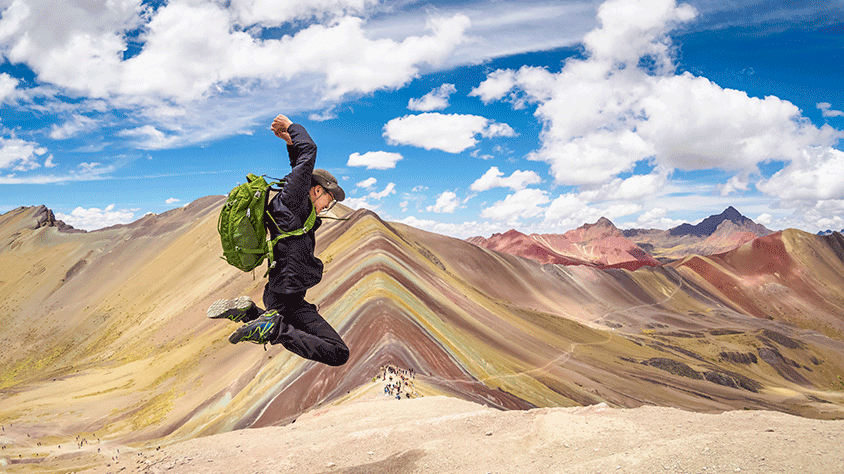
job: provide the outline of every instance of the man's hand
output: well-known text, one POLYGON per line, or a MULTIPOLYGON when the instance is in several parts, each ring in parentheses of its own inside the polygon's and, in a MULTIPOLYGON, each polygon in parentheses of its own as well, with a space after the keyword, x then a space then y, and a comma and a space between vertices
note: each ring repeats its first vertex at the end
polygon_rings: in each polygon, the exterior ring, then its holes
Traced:
POLYGON ((292 145, 293 143, 291 137, 287 131, 288 127, 292 124, 292 121, 287 117, 285 115, 279 114, 274 120, 271 125, 271 129, 276 136, 285 140, 288 145, 292 145))

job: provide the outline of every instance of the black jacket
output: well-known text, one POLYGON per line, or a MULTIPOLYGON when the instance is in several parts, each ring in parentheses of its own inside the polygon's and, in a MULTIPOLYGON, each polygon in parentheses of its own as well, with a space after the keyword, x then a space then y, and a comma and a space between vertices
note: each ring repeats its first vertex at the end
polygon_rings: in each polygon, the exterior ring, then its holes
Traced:
MULTIPOLYGON (((313 205, 308 194, 311 184, 316 158, 316 145, 303 127, 298 124, 292 124, 287 128, 294 145, 287 146, 292 172, 284 178, 285 184, 282 191, 272 198, 268 204, 269 213, 281 229, 286 232, 302 228, 310 214, 313 205)), ((324 264, 314 255, 315 243, 315 232, 322 222, 318 217, 314 227, 304 235, 284 238, 277 243, 274 249, 275 266, 269 270, 268 285, 273 292, 286 294, 303 292, 320 282, 324 264)), ((272 238, 278 235, 278 230, 272 222, 266 222, 272 238)))

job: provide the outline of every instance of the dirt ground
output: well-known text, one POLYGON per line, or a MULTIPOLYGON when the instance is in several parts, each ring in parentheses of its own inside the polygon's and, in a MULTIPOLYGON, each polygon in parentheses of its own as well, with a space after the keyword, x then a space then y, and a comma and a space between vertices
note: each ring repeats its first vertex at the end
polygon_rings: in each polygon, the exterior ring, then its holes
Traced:
POLYGON ((313 473, 622 473, 844 473, 844 421, 823 421, 764 411, 734 411, 717 414, 703 414, 662 407, 611 409, 602 404, 575 408, 547 408, 524 411, 500 411, 454 398, 437 396, 398 400, 371 390, 366 397, 309 411, 287 426, 242 430, 182 442, 167 446, 138 449, 110 447, 99 453, 98 465, 78 472, 90 474, 120 473, 179 474, 308 472, 313 473))

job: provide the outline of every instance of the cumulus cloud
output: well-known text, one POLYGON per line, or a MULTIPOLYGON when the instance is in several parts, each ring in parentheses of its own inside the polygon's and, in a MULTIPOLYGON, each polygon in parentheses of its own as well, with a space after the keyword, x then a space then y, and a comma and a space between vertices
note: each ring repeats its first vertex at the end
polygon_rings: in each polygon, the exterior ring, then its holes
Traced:
POLYGON ((351 154, 348 159, 347 166, 360 167, 365 167, 369 169, 385 170, 395 168, 397 162, 403 159, 402 155, 398 153, 379 151, 363 153, 362 155, 356 152, 351 154))
POLYGON ((361 198, 348 198, 342 203, 353 209, 367 208, 373 210, 378 210, 379 204, 372 201, 380 201, 392 194, 396 194, 395 188, 395 184, 391 182, 380 192, 372 191, 368 195, 361 198))
MULTIPOLYGON (((180 101, 202 98, 239 80, 288 80, 297 75, 312 73, 323 76, 328 96, 339 97, 350 92, 368 93, 381 88, 401 86, 417 75, 420 65, 440 63, 461 41, 470 21, 465 16, 457 15, 447 18, 429 18, 428 36, 410 36, 401 41, 368 38, 363 28, 364 19, 352 16, 337 17, 326 24, 315 24, 280 39, 258 39, 240 28, 237 20, 259 18, 261 26, 276 27, 329 6, 326 2, 304 3, 272 2, 276 7, 269 8, 260 1, 232 2, 229 6, 216 2, 169 2, 153 10, 137 1, 117 2, 114 6, 42 2, 34 4, 17 1, 5 10, 0 25, 11 61, 28 64, 43 81, 93 97, 108 97, 113 94, 153 97, 157 95, 180 101), (128 44, 124 33, 143 27, 143 47, 137 55, 124 59, 123 52, 128 44), (320 48, 308 47, 320 43, 320 48)), ((357 11, 365 6, 338 2, 330 2, 341 11, 357 11)))
POLYGON ((844 111, 836 110, 832 109, 831 103, 824 102, 816 103, 816 107, 821 110, 823 117, 839 117, 844 116, 844 111))
POLYGON ((481 217, 500 221, 513 222, 523 218, 531 218, 539 216, 543 214, 545 210, 542 206, 549 202, 548 192, 543 190, 533 189, 523 189, 507 196, 503 200, 495 202, 494 204, 482 210, 481 217))
MULTIPOLYGON (((168 136, 163 140, 155 134, 140 134, 136 137, 145 149, 173 148, 246 132, 283 102, 287 111, 324 109, 323 119, 332 115, 331 107, 348 94, 363 94, 402 87, 425 70, 441 66, 464 40, 471 21, 463 14, 427 17, 426 29, 394 39, 369 35, 365 18, 376 0, 334 0, 271 2, 266 0, 206 1, 173 1, 154 6, 139 0, 112 2, 54 2, 18 0, 0 5, 0 40, 6 60, 30 67, 52 104, 61 103, 66 109, 81 110, 80 102, 65 100, 65 96, 104 100, 108 107, 131 111, 133 118, 144 118, 146 122, 131 121, 133 128, 143 130, 149 125, 168 136), (267 32, 279 28, 291 32, 279 38, 267 32), (183 118, 158 112, 181 111, 183 118)), ((9 97, 19 85, 12 77, 0 75, 0 99, 9 97)), ((55 127, 53 133, 62 138, 75 131, 68 125, 55 127)))
POLYGON ((17 138, 4 138, 0 137, 0 170, 7 169, 18 171, 27 171, 41 167, 38 159, 47 152, 47 148, 40 146, 36 143, 17 138))
POLYGON ((429 219, 420 219, 414 216, 408 216, 398 221, 399 222, 417 228, 440 234, 452 236, 459 238, 467 238, 471 236, 486 236, 496 233, 504 232, 509 229, 503 224, 493 221, 478 221, 474 220, 468 221, 461 221, 457 223, 442 222, 429 219))
POLYGON ((763 213, 756 217, 754 220, 756 223, 768 226, 772 223, 773 219, 772 215, 768 213, 763 213))
POLYGON ((169 198, 164 202, 167 204, 172 204, 180 202, 182 200, 175 198, 169 198))
POLYGON ((3 72, 0 76, 0 102, 4 101, 8 98, 14 97, 16 88, 19 82, 19 80, 3 72))
POLYGON ((438 213, 452 213, 455 211, 459 204, 456 193, 449 191, 444 191, 437 199, 435 204, 426 208, 426 211, 438 213))
POLYGON ((144 126, 123 130, 117 133, 120 136, 135 139, 133 145, 138 148, 148 150, 165 149, 173 146, 180 141, 180 137, 176 135, 168 134, 151 125, 144 125, 144 126))
POLYGON ((786 201, 795 201, 808 200, 814 202, 821 200, 844 199, 844 180, 841 179, 844 168, 844 152, 828 147, 814 147, 802 150, 801 154, 768 179, 761 180, 756 185, 757 189, 767 194, 775 196, 786 201))
POLYGON ((720 193, 722 196, 726 196, 738 191, 746 191, 749 186, 749 173, 741 173, 732 177, 728 182, 721 186, 720 193))
POLYGON ((666 229, 675 227, 686 222, 687 221, 672 219, 667 217, 667 211, 665 208, 657 207, 658 208, 653 208, 643 213, 636 219, 636 223, 639 228, 645 228, 666 229))
POLYGON ((447 108, 449 104, 449 97, 456 91, 456 87, 452 84, 446 83, 428 93, 419 99, 411 98, 407 108, 414 111, 431 112, 429 111, 440 110, 447 108))
POLYGON ((508 177, 504 177, 504 173, 500 171, 497 167, 491 167, 486 173, 470 185, 470 190, 480 192, 499 187, 505 187, 517 191, 524 189, 527 185, 540 183, 541 179, 539 175, 532 171, 515 171, 508 177))
POLYGON ((376 183, 377 179, 373 177, 371 177, 357 183, 356 182, 356 187, 367 189, 371 189, 376 183))
POLYGON ((580 193, 573 192, 560 195, 552 201, 543 214, 543 223, 546 229, 556 229, 563 230, 579 226, 587 222, 596 222, 600 217, 605 217, 615 222, 617 218, 629 215, 642 210, 642 205, 638 203, 619 201, 608 203, 592 203, 580 193))
POLYGON ((126 224, 132 222, 134 217, 134 213, 127 210, 115 210, 115 205, 111 204, 104 209, 94 207, 87 209, 78 207, 69 214, 56 213, 56 218, 76 228, 90 231, 118 224, 126 224))
POLYGON ((669 31, 696 16, 694 9, 687 5, 677 5, 674 0, 609 0, 599 7, 598 18, 602 26, 584 36, 585 58, 570 58, 558 73, 535 67, 494 71, 470 93, 487 103, 498 100, 509 101, 515 109, 531 104, 536 106, 535 116, 543 123, 540 147, 527 158, 548 163, 557 184, 594 186, 609 182, 621 173, 630 171, 638 160, 649 159, 667 169, 695 170, 717 168, 752 173, 760 162, 773 159, 786 160, 799 159, 802 150, 811 146, 832 146, 843 134, 827 126, 817 128, 804 118, 794 104, 776 97, 757 98, 748 96, 745 92, 723 88, 705 78, 686 73, 676 75, 669 31))
POLYGON ((475 115, 455 114, 425 113, 416 115, 408 115, 390 120, 384 127, 383 135, 391 145, 409 145, 423 148, 427 150, 437 149, 450 153, 459 153, 475 145, 478 141, 476 135, 480 135, 485 138, 516 136, 516 132, 507 124, 499 123, 487 118, 475 115))
POLYGON ((367 8, 378 4, 380 0, 293 0, 281 2, 270 0, 232 0, 230 3, 233 16, 237 22, 243 25, 249 25, 258 24, 264 26, 273 26, 297 20, 306 20, 312 18, 327 18, 338 17, 348 14, 358 15, 366 12, 367 8))
POLYGON ((77 114, 73 114, 73 116, 62 125, 53 125, 49 134, 49 137, 56 140, 61 140, 73 137, 81 133, 93 131, 99 124, 99 121, 83 115, 77 114))

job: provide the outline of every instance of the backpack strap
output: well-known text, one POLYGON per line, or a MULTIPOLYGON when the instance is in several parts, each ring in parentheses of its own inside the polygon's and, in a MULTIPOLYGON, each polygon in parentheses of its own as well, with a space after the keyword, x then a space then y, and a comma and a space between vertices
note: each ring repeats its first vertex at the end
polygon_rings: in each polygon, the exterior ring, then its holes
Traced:
POLYGON ((279 233, 280 234, 268 242, 269 252, 268 268, 264 275, 265 278, 271 269, 275 267, 276 261, 274 257, 274 247, 281 239, 290 237, 303 235, 309 232, 314 227, 316 220, 316 213, 315 206, 311 202, 311 211, 302 228, 296 229, 288 232, 282 231, 271 215, 266 210, 266 215, 272 221, 279 233))

